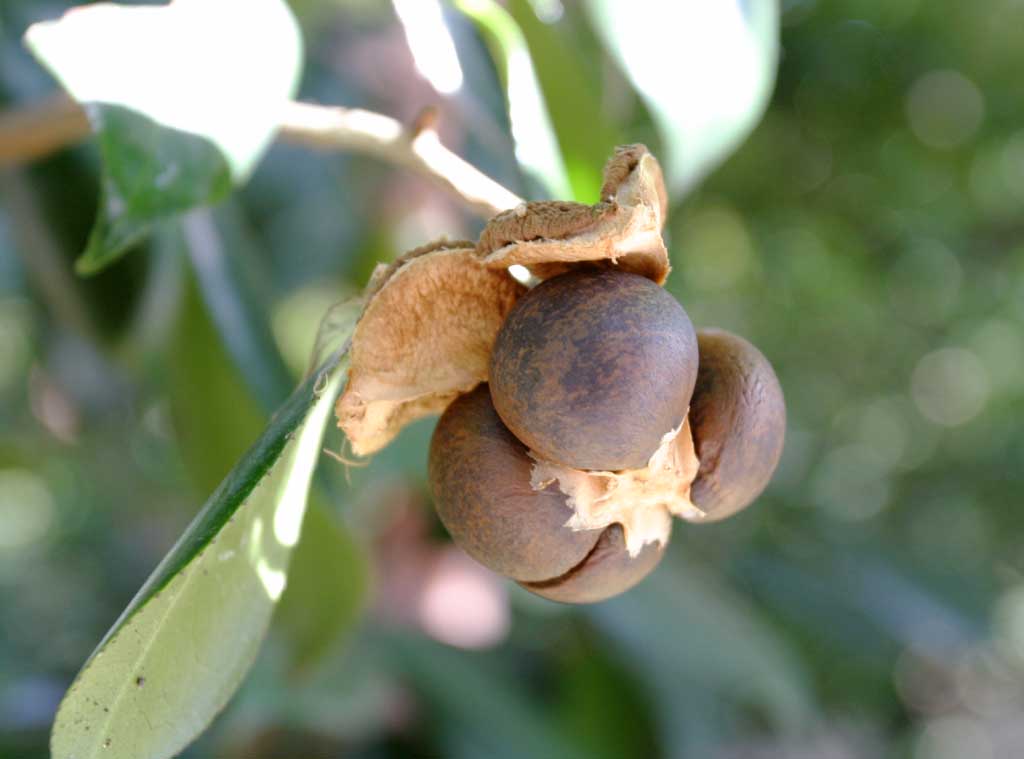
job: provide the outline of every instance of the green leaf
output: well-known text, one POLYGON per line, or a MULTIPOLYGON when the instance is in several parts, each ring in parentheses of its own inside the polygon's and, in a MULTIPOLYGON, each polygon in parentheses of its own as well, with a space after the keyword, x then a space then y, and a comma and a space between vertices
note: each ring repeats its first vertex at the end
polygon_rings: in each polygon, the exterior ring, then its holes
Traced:
POLYGON ((171 552, 166 556, 84 666, 59 707, 50 740, 54 759, 170 758, 193 740, 225 705, 253 661, 275 605, 284 589, 290 555, 299 538, 309 486, 333 403, 346 374, 347 356, 338 354, 308 378, 277 413, 266 431, 223 481, 171 552))
MULTIPOLYGON (((261 406, 269 413, 285 399, 294 385, 294 380, 278 349, 271 327, 266 303, 271 299, 266 287, 260 287, 261 281, 269 278, 265 258, 258 255, 253 238, 236 203, 227 201, 214 210, 199 209, 186 215, 182 222, 183 239, 206 308, 224 347, 261 406)), ((317 365, 330 354, 324 353, 313 366, 317 365)), ((303 371, 313 367, 304 365, 303 371)))
POLYGON ((596 43, 587 46, 569 23, 546 23, 539 18, 533 4, 527 0, 512 0, 507 6, 525 36, 549 112, 573 192, 571 199, 589 203, 596 201, 603 181, 602 167, 617 145, 631 140, 624 139, 617 126, 608 116, 602 97, 605 87, 601 80, 600 49, 596 43))
POLYGON ((588 0, 587 5, 596 29, 650 109, 668 152, 665 163, 669 186, 678 200, 732 152, 753 128, 765 110, 773 88, 778 54, 779 10, 777 0, 721 0, 717 2, 644 0, 626 3, 615 0, 588 0))
POLYGON ((517 161, 523 169, 555 198, 564 199, 572 197, 572 188, 544 100, 526 41, 516 22, 507 10, 492 0, 455 0, 455 6, 487 33, 494 57, 503 71, 512 133, 517 161))
POLYGON ((98 4, 72 10, 60 19, 31 25, 24 39, 32 52, 86 109, 98 137, 103 164, 101 211, 77 270, 85 275, 101 270, 145 236, 154 221, 221 198, 249 176, 277 129, 282 109, 297 87, 303 49, 297 25, 284 0, 177 0, 165 6, 147 7, 98 4))
MULTIPOLYGON (((164 369, 173 423, 183 462, 199 492, 203 494, 212 492, 265 427, 269 416, 251 392, 251 387, 225 348, 208 308, 203 301, 196 275, 183 266, 188 274, 164 369)), ((155 240, 176 252, 180 249, 179 225, 172 223, 157 232, 155 240)))

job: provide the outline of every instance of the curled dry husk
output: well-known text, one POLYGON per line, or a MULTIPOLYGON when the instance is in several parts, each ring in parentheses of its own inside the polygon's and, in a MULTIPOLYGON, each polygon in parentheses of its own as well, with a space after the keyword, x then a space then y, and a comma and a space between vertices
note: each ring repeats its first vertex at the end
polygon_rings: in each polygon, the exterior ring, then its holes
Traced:
MULTIPOLYGON (((546 279, 578 266, 606 266, 640 274, 662 285, 671 269, 661 235, 667 204, 660 165, 643 145, 621 146, 606 166, 600 201, 594 205, 557 201, 528 202, 493 217, 476 243, 440 241, 423 246, 376 270, 365 295, 365 306, 352 339, 349 381, 336 406, 336 416, 356 455, 368 455, 386 446, 407 422, 441 412, 456 397, 486 380, 493 342, 510 309, 525 290, 507 271, 514 264, 525 266, 535 278, 546 279)), ((668 542, 672 514, 694 520, 704 516, 690 501, 690 486, 699 469, 689 426, 686 422, 679 429, 668 432, 645 468, 621 472, 583 472, 534 457, 533 486, 540 489, 556 481, 575 510, 568 524, 575 529, 592 529, 621 523, 630 555, 636 555, 647 542, 668 542)))
POLYGON ((438 241, 410 252, 391 264, 378 266, 368 287, 364 309, 353 333, 348 384, 336 404, 337 423, 345 432, 356 455, 370 455, 387 445, 406 424, 425 416, 440 413, 457 395, 470 391, 485 378, 494 338, 513 304, 526 290, 505 271, 489 269, 477 262, 473 243, 438 241))
POLYGON ((600 202, 593 206, 565 201, 545 201, 526 203, 497 215, 485 227, 478 244, 481 259, 487 266, 503 268, 516 264, 526 266, 535 277, 547 279, 582 263, 612 266, 648 277, 662 285, 670 270, 668 255, 661 234, 667 211, 667 200, 660 165, 642 144, 619 147, 605 168, 600 202))

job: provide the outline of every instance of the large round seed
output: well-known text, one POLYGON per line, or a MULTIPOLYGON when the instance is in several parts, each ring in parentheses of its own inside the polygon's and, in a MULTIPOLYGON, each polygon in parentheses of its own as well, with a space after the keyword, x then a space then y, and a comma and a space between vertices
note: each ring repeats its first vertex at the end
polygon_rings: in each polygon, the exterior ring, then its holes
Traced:
POLYGON ((666 433, 678 426, 686 414, 696 377, 698 360, 694 328, 682 307, 662 288, 642 276, 608 269, 575 271, 547 280, 525 295, 513 308, 498 335, 491 358, 490 385, 495 408, 509 429, 534 452, 556 463, 583 470, 620 470, 644 467, 666 433))
POLYGON ((663 557, 665 547, 656 543, 647 544, 635 558, 630 557, 626 550, 622 528, 616 524, 605 529, 593 550, 580 564, 562 576, 545 582, 521 583, 522 586, 534 593, 549 599, 566 603, 590 603, 604 600, 628 590, 638 583, 654 569, 663 557))
POLYGON ((784 442, 786 422, 785 402, 779 382, 769 362, 759 350, 743 338, 721 330, 703 330, 698 333, 700 366, 690 411, 690 421, 700 468, 691 492, 693 503, 705 512, 708 520, 718 520, 730 516, 753 502, 766 487, 780 459, 784 442))
POLYGON ((578 564, 592 549, 600 536, 600 530, 574 531, 565 526, 573 513, 563 493, 554 484, 540 491, 532 489, 530 481, 532 462, 525 448, 502 423, 494 410, 486 384, 455 400, 442 415, 432 438, 429 457, 429 477, 439 517, 455 542, 473 558, 494 571, 518 580, 537 581, 560 576, 578 564))

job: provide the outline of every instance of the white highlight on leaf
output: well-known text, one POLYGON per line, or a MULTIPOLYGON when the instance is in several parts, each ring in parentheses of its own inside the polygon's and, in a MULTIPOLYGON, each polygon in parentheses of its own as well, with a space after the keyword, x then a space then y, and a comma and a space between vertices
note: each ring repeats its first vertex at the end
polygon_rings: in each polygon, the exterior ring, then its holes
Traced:
POLYGON ((273 569, 265 559, 259 559, 256 564, 256 571, 267 593, 269 599, 274 602, 278 601, 286 585, 286 575, 284 571, 280 569, 273 569))
POLYGON ((666 165, 668 182, 676 196, 687 191, 729 154, 752 129, 767 105, 774 82, 778 43, 778 0, 678 0, 635 0, 627 3, 614 0, 588 0, 596 28, 652 112, 668 150, 666 165))
POLYGON ((437 0, 392 0, 403 29, 417 69, 422 76, 441 94, 451 95, 459 91, 463 84, 463 73, 452 37, 444 21, 440 4, 437 0))
POLYGON ((526 41, 521 31, 508 11, 492 0, 457 0, 456 6, 486 28, 494 36, 500 56, 504 57, 506 90, 511 129, 515 145, 515 155, 522 168, 540 182, 554 198, 573 198, 572 190, 526 41))
POLYGON ((0 474, 0 558, 6 552, 26 548, 44 539, 52 527, 57 515, 55 502, 45 480, 27 469, 1 469, 0 474))
POLYGON ((78 101, 126 107, 166 127, 208 138, 222 151, 236 179, 246 178, 276 131, 283 110, 297 86, 302 57, 302 43, 298 27, 286 4, 280 0, 175 0, 166 6, 144 7, 98 3, 71 10, 58 20, 33 24, 25 35, 28 45, 78 101))
MULTIPOLYGON (((180 753, 222 709, 255 658, 275 604, 284 589, 291 547, 277 537, 278 511, 289 510, 288 525, 300 523, 308 489, 334 399, 346 375, 343 365, 333 372, 327 388, 318 398, 311 398, 305 419, 294 432, 270 471, 249 491, 243 504, 225 521, 209 544, 184 567, 176 569, 174 550, 150 578, 163 586, 141 603, 122 616, 75 680, 61 704, 53 728, 50 748, 55 759, 167 759, 180 753), (293 479, 302 482, 302 493, 290 484, 293 479), (139 688, 140 676, 147 686, 139 688)), ((186 544, 198 538, 194 531, 209 524, 200 516, 180 541, 186 544)), ((229 503, 214 502, 213 510, 229 508, 229 503)))

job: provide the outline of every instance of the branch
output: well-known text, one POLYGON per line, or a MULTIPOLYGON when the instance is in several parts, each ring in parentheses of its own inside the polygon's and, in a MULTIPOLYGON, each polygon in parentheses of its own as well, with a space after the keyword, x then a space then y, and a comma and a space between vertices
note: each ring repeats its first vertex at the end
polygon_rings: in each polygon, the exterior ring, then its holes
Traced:
MULTIPOLYGON (((441 142, 433 126, 435 112, 427 111, 410 130, 393 118, 369 111, 291 101, 286 109, 278 136, 282 141, 323 150, 346 150, 365 153, 432 178, 478 214, 486 218, 523 203, 520 198, 446 148, 441 142)), ((88 138, 91 128, 82 107, 65 95, 57 95, 20 110, 0 114, 0 166, 21 164, 42 157, 88 138)))
POLYGON ((90 126, 84 110, 79 104, 62 94, 58 94, 20 110, 0 113, 0 166, 18 165, 47 155, 69 145, 80 142, 90 134, 90 126))

